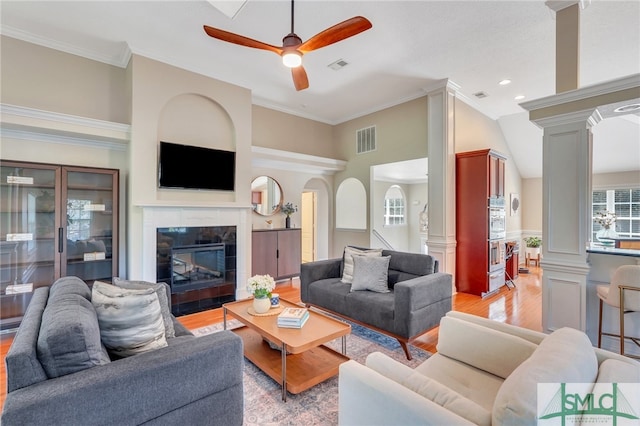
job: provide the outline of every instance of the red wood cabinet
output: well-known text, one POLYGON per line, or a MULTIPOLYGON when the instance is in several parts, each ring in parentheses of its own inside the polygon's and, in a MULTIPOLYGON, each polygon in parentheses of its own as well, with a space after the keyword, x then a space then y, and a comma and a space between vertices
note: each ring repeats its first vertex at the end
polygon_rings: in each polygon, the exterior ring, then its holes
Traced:
MULTIPOLYGON (((490 264, 489 219, 488 201, 490 197, 504 197, 505 157, 495 151, 487 149, 456 154, 456 235, 457 239, 456 258, 456 287, 458 291, 482 296, 494 290, 504 284, 504 280, 496 278, 496 270, 489 274, 490 264)), ((504 250, 504 242, 502 242, 501 250, 504 250)), ((500 276, 504 276, 503 269, 500 276)))

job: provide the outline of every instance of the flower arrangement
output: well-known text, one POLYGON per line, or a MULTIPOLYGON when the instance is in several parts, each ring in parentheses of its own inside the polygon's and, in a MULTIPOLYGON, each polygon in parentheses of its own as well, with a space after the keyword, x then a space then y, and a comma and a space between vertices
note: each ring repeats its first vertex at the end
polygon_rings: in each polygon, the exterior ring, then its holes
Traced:
POLYGON ((613 223, 615 223, 617 218, 614 213, 606 210, 597 212, 594 218, 595 222, 599 224, 605 229, 609 229, 613 223))
POLYGON ((297 212, 298 208, 291 203, 289 202, 285 204, 282 207, 281 211, 288 217, 292 214, 296 212, 297 212))
POLYGON ((255 298, 271 297, 271 293, 275 286, 275 281, 271 276, 267 274, 268 275, 256 275, 252 277, 248 280, 247 286, 247 290, 254 295, 255 298))

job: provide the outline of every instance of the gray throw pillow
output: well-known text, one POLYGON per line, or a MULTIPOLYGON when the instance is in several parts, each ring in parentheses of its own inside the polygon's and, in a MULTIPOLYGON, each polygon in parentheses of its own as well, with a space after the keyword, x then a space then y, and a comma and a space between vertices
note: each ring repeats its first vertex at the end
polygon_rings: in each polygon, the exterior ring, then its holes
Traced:
POLYGON ((343 259, 343 272, 341 281, 344 283, 351 283, 353 279, 354 270, 354 266, 353 257, 356 255, 378 257, 382 256, 382 249, 359 249, 352 247, 347 246, 344 250, 343 259))
POLYGON ((58 295, 54 301, 50 299, 42 315, 42 319, 37 342, 37 352, 38 358, 49 378, 54 378, 77 372, 92 367, 109 363, 110 359, 100 339, 100 332, 95 310, 90 302, 80 294, 67 293, 58 295))
POLYGON ((164 326, 157 294, 152 288, 142 289, 127 289, 97 281, 93 284, 92 302, 97 314, 102 342, 112 354, 122 357, 129 356, 167 346, 164 326))
POLYGON ((390 260, 390 256, 373 257, 353 255, 354 267, 353 281, 351 287, 351 292, 363 290, 368 290, 381 293, 385 293, 390 292, 388 285, 388 269, 390 260))
POLYGON ((114 276, 113 281, 116 286, 129 289, 142 289, 153 288, 157 295, 160 304, 161 312, 165 329, 165 338, 171 338, 175 337, 175 330, 172 319, 169 300, 170 295, 168 293, 167 285, 163 283, 154 283, 143 281, 126 280, 114 276))

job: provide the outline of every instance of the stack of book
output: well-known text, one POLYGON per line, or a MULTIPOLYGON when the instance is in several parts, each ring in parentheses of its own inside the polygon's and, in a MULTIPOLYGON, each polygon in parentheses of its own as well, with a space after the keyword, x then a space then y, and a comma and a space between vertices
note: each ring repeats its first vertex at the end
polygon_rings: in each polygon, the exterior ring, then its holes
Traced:
POLYGON ((309 317, 309 313, 307 308, 295 308, 287 307, 278 315, 277 322, 278 327, 287 328, 301 328, 305 324, 309 317))

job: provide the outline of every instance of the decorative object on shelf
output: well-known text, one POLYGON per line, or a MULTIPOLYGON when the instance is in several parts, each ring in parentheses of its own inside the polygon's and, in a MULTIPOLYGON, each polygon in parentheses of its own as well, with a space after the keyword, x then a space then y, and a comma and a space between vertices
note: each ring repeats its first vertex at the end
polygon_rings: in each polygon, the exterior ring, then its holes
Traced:
POLYGON ((254 297, 253 304, 253 308, 256 313, 261 314, 268 312, 271 308, 271 293, 275 286, 275 281, 270 275, 266 274, 267 275, 256 275, 250 278, 248 281, 247 287, 248 291, 252 293, 254 297))
POLYGON ((290 217, 290 215, 298 211, 297 204, 295 207, 292 203, 288 202, 283 205, 281 209, 282 213, 286 214, 285 223, 285 227, 287 228, 291 228, 290 217))
POLYGON ((615 223, 617 218, 614 213, 606 210, 604 211, 600 211, 595 214, 594 221, 600 225, 601 229, 596 233, 596 237, 598 241, 602 244, 606 246, 613 246, 615 242, 614 240, 619 237, 617 233, 614 228, 615 223))

